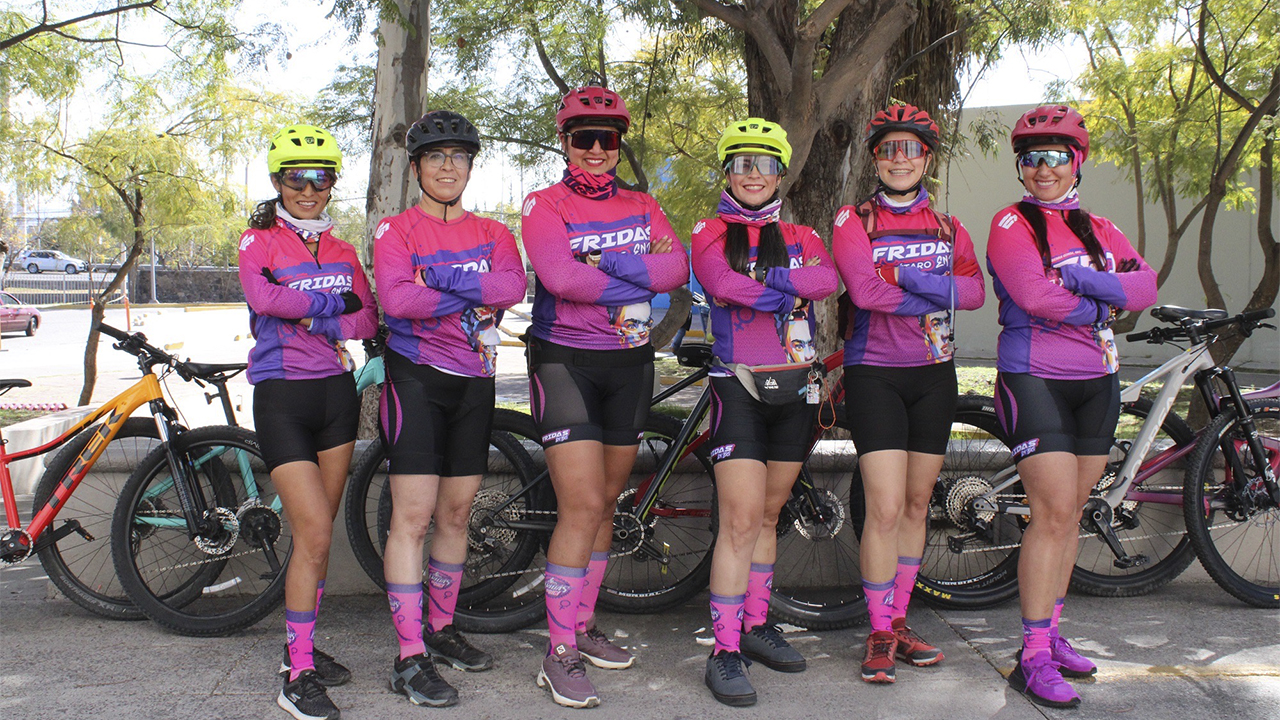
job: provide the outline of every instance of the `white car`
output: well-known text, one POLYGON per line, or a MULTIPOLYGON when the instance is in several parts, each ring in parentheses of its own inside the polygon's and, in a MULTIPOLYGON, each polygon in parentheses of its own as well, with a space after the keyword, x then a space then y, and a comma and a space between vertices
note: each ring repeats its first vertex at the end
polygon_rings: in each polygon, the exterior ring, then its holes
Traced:
POLYGON ((72 257, 56 250, 34 249, 28 249, 20 253, 15 261, 16 265, 25 269, 30 273, 39 273, 43 271, 63 271, 69 274, 75 274, 82 271, 88 271, 89 266, 87 261, 72 257))

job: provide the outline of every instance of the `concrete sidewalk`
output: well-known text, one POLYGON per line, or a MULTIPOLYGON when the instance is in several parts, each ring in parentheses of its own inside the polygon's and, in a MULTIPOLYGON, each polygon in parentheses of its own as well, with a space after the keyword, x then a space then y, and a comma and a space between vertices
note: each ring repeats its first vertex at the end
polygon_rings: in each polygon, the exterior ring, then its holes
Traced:
MULTIPOLYGON (((1069 598, 1063 632, 1102 668, 1096 680, 1077 686, 1086 700, 1078 710, 1047 710, 1034 706, 1004 683, 1021 630, 1015 603, 984 612, 938 612, 923 606, 912 609, 912 626, 945 651, 946 661, 933 668, 900 667, 895 686, 868 686, 856 678, 865 628, 819 633, 793 629, 787 636, 810 660, 807 673, 786 676, 755 665, 750 673, 761 700, 754 708, 734 709, 717 704, 702 684, 702 673, 711 640, 705 593, 686 605, 658 616, 603 615, 600 624, 639 656, 637 667, 624 671, 590 670, 604 705, 590 712, 557 708, 533 680, 546 642, 544 628, 503 635, 473 635, 472 640, 495 655, 498 667, 480 675, 441 670, 462 694, 461 705, 442 711, 414 707, 387 690, 387 675, 397 648, 384 599, 369 595, 326 596, 316 642, 353 669, 354 681, 330 692, 348 720, 397 717, 536 718, 612 717, 643 718, 1071 718, 1280 718, 1280 613, 1242 607, 1192 568, 1185 578, 1147 598, 1107 599, 1074 596, 1069 598)), ((46 600, 38 563, 0 570, 0 638, 7 649, 0 663, 0 716, 14 720, 61 719, 288 718, 274 703, 280 685, 274 674, 283 640, 281 610, 247 632, 230 638, 196 639, 167 634, 149 622, 117 623, 89 616, 64 599, 46 600)))

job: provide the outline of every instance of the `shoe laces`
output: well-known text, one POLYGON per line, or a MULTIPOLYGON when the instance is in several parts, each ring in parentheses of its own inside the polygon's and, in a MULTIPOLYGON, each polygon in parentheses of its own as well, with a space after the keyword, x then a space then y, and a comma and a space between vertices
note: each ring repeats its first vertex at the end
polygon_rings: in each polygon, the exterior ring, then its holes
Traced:
POLYGON ((869 642, 872 657, 887 657, 891 655, 895 639, 891 637, 886 638, 876 637, 872 637, 869 642))
POLYGON ((584 635, 593 641, 599 644, 612 644, 605 634, 596 627, 592 627, 585 630, 584 635))
POLYGON ((913 630, 904 624, 901 628, 896 628, 893 633, 900 639, 906 640, 913 644, 926 644, 920 636, 913 630))
POLYGON ((1034 678, 1037 683, 1049 686, 1059 685, 1067 683, 1060 673, 1060 664, 1052 659, 1048 653, 1042 653, 1030 660, 1023 660, 1023 670, 1029 684, 1034 678))
POLYGON ((1070 643, 1067 639, 1059 635, 1051 636, 1051 652, 1063 655, 1079 656, 1079 654, 1070 643))
POLYGON ((744 670, 752 664, 751 660, 743 656, 740 652, 724 650, 715 656, 717 668, 722 678, 726 680, 745 675, 744 670))
POLYGON ((289 683, 295 686, 297 692, 302 699, 311 700, 321 696, 328 697, 323 685, 319 682, 318 674, 312 670, 308 670, 302 672, 297 679, 289 683))
POLYGON ((553 655, 556 662, 560 664, 567 677, 574 678, 578 678, 585 677, 586 673, 585 665, 580 655, 576 655, 569 653, 562 655, 553 655))

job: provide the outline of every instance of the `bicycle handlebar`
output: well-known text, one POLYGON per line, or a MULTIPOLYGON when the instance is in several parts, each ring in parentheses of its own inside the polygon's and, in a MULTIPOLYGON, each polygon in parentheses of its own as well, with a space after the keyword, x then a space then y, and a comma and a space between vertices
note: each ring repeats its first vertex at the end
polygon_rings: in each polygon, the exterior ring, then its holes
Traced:
POLYGON ((1189 339, 1193 333, 1198 334, 1231 325, 1238 325, 1242 334, 1248 337, 1257 327, 1274 327, 1260 322, 1276 315, 1275 308, 1266 308, 1259 310, 1244 312, 1231 317, 1218 320, 1184 320, 1182 325, 1174 327, 1155 327, 1148 331, 1125 335, 1126 340, 1132 342, 1144 341, 1154 344, 1180 339, 1189 339))
POLYGON ((103 323, 99 325, 99 331, 117 340, 115 348, 134 355, 148 365, 162 364, 172 367, 185 382, 202 377, 184 362, 149 343, 145 335, 141 333, 130 333, 103 323))

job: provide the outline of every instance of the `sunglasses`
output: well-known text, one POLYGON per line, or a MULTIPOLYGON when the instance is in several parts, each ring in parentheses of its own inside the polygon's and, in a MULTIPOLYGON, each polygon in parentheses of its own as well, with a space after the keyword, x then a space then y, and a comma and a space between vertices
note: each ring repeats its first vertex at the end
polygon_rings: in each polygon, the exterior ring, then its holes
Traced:
POLYGON ((438 150, 433 150, 427 152, 422 155, 423 164, 430 169, 440 169, 445 163, 446 159, 451 160, 454 166, 462 171, 470 168, 473 156, 469 153, 461 150, 450 153, 446 153, 438 150))
POLYGON ((763 176, 780 175, 785 169, 779 158, 771 155, 735 155, 726 162, 725 171, 734 175, 749 175, 754 168, 763 176))
POLYGON ((570 147, 581 150, 591 150, 598 143, 601 150, 606 151, 618 150, 621 143, 621 134, 615 130, 586 129, 569 132, 570 147))
POLYGON ((331 170, 311 168, 283 169, 278 175, 279 183, 295 191, 304 191, 309 182, 317 192, 322 192, 331 188, 336 182, 338 178, 337 174, 331 170))
POLYGON ((923 142, 907 139, 905 140, 891 140, 880 143, 875 149, 874 153, 876 158, 880 160, 891 161, 901 152, 906 159, 915 159, 925 156, 927 149, 923 142))
POLYGON ((1036 150, 1025 152, 1019 155, 1019 163, 1022 167, 1037 168, 1042 162, 1050 169, 1065 165, 1069 165, 1072 161, 1072 153, 1068 151, 1056 150, 1036 150))

